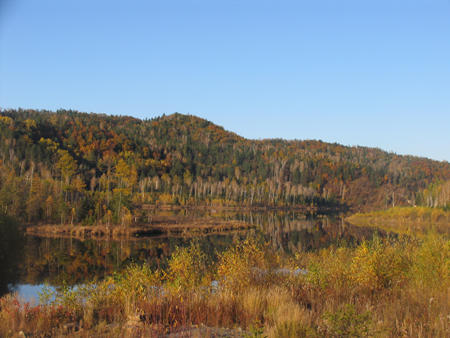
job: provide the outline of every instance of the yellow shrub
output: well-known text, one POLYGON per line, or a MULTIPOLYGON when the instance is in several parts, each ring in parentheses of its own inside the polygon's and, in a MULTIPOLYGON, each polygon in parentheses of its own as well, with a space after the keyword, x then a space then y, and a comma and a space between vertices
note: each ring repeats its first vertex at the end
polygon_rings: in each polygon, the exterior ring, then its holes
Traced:
POLYGON ((222 284, 234 291, 235 290, 247 287, 252 284, 261 282, 268 274, 269 265, 264 252, 258 244, 254 240, 246 239, 246 240, 234 246, 224 253, 219 255, 218 271, 222 284))
POLYGON ((426 285, 434 287, 439 287, 441 286, 446 287, 450 286, 450 241, 443 238, 435 232, 432 232, 427 235, 417 250, 413 272, 412 274, 415 278, 417 283, 422 285, 426 285))
POLYGON ((350 265, 352 254, 350 250, 346 248, 340 248, 336 249, 333 247, 321 250, 319 254, 311 253, 307 259, 307 269, 308 271, 305 277, 309 284, 324 291, 329 288, 344 288, 349 285, 350 265))
POLYGON ((373 240, 369 242, 365 241, 355 250, 355 255, 352 260, 351 271, 352 273, 351 278, 356 285, 372 291, 386 289, 405 278, 410 266, 410 258, 407 251, 400 242, 388 243, 384 242, 376 235, 373 240))
POLYGON ((107 278, 98 288, 99 291, 104 290, 111 290, 110 298, 113 302, 115 304, 123 309, 126 315, 135 314, 138 309, 136 307, 136 303, 148 301, 151 297, 153 291, 157 292, 159 285, 161 285, 161 277, 159 271, 153 273, 148 266, 131 265, 124 274, 114 281, 112 278, 107 278), (111 289, 110 285, 115 285, 111 289))
POLYGON ((169 268, 166 274, 169 283, 176 288, 185 289, 191 289, 202 284, 209 284, 211 281, 207 278, 206 274, 208 266, 207 265, 207 258, 204 252, 202 251, 198 242, 192 242, 190 246, 186 248, 177 248, 176 252, 172 256, 169 262, 169 268))

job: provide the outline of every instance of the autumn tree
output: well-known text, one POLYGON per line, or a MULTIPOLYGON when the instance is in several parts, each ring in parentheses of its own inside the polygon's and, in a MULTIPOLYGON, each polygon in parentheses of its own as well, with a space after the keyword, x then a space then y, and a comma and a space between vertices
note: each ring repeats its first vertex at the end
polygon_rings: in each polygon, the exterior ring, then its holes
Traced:
POLYGON ((117 188, 114 189, 114 192, 119 194, 118 217, 120 219, 122 204, 122 196, 127 196, 131 194, 133 188, 137 182, 137 170, 131 167, 122 159, 120 159, 115 168, 115 174, 118 180, 117 188))
POLYGON ((77 163, 69 153, 65 150, 59 150, 58 153, 60 157, 58 162, 57 167, 60 173, 61 179, 61 189, 66 191, 66 195, 65 197, 67 200, 67 191, 70 190, 70 180, 72 176, 76 173, 77 167, 77 163), (64 183, 66 185, 63 185, 63 181, 64 183))

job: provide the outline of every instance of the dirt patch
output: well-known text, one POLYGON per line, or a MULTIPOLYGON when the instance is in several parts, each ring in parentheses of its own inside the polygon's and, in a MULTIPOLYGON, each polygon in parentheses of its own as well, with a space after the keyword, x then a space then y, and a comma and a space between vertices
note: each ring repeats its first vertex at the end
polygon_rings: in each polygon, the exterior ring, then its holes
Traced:
POLYGON ((78 338, 92 337, 105 338, 112 338, 119 337, 123 338, 140 337, 171 338, 191 337, 192 338, 232 338, 242 338, 249 334, 240 328, 219 328, 204 326, 192 326, 179 329, 169 333, 161 333, 151 327, 145 326, 122 326, 116 323, 97 327, 89 330, 84 330, 76 325, 67 328, 68 325, 62 325, 60 329, 55 329, 50 332, 38 332, 22 333, 19 337, 28 337, 32 338, 51 337, 78 338))

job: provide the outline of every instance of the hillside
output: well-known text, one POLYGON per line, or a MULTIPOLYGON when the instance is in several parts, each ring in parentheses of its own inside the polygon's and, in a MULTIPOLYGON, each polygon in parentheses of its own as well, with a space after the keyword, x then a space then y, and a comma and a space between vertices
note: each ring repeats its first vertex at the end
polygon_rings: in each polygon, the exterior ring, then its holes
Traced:
POLYGON ((208 121, 191 115, 174 114, 146 120, 125 116, 115 116, 60 110, 56 112, 18 109, 1 111, 0 116, 0 203, 7 212, 28 221, 38 221, 87 224, 117 222, 126 223, 143 216, 141 206, 150 204, 169 205, 247 206, 294 207, 308 205, 342 207, 384 207, 396 205, 429 204, 437 205, 448 202, 440 197, 442 184, 450 178, 450 164, 412 156, 401 156, 374 148, 350 147, 318 141, 289 141, 280 139, 248 140, 208 121))

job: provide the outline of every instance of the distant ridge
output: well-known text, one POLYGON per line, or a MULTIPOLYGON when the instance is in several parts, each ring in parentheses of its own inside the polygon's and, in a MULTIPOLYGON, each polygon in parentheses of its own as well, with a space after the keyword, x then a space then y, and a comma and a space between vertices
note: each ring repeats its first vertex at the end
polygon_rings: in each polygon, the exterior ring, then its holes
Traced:
POLYGON ((8 211, 30 220, 72 221, 101 222, 111 221, 120 222, 144 204, 157 204, 186 206, 203 205, 245 207, 265 206, 289 208, 299 206, 344 207, 385 207, 395 205, 412 205, 424 203, 424 191, 431 191, 450 178, 450 166, 448 162, 441 162, 419 157, 398 155, 375 148, 353 147, 313 140, 288 140, 278 139, 248 140, 209 121, 192 115, 174 114, 143 120, 128 116, 117 116, 62 110, 56 112, 18 109, 0 111, 0 160, 2 171, 0 178, 0 200, 8 211))

